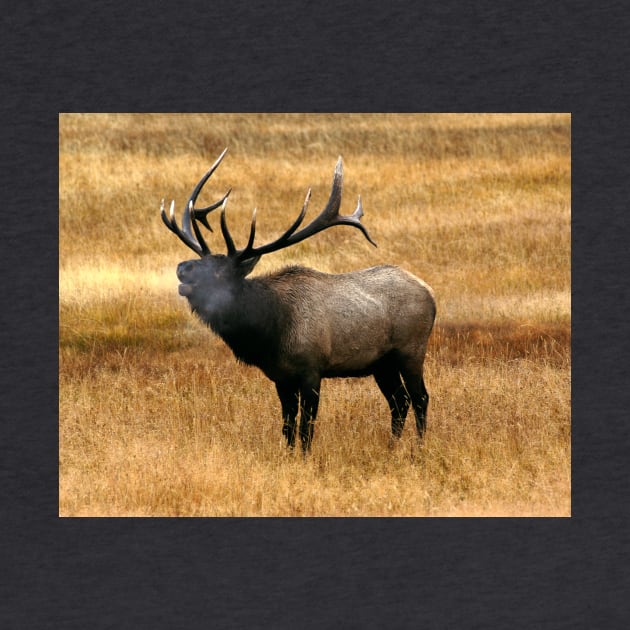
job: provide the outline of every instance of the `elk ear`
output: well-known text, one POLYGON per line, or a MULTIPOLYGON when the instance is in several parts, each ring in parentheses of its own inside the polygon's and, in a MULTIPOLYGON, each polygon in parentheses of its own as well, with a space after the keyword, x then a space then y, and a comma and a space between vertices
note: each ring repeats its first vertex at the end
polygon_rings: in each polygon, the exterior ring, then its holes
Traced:
POLYGON ((238 269, 242 277, 246 277, 250 273, 252 272, 255 266, 260 259, 260 255, 252 258, 246 259, 242 261, 239 261, 238 265, 238 269))

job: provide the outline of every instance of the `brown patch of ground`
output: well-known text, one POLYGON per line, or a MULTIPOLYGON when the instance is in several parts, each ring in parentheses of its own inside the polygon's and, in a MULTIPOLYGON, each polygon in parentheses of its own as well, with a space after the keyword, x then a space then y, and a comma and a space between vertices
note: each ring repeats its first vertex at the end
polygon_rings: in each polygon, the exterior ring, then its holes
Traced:
POLYGON ((433 331, 429 349, 438 360, 454 365, 473 360, 512 360, 523 359, 546 362, 558 366, 565 366, 570 363, 571 343, 571 325, 559 324, 487 323, 438 323, 433 331))

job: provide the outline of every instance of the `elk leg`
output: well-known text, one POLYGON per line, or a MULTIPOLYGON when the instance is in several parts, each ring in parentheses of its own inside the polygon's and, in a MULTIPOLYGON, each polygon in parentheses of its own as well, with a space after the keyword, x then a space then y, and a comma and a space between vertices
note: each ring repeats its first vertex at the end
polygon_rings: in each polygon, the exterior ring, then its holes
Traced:
POLYGON ((406 392, 398 371, 393 365, 387 365, 380 368, 373 373, 377 384, 387 401, 391 412, 391 419, 392 435, 397 438, 401 437, 410 402, 409 397, 406 392))
POLYGON ((313 437, 314 425, 318 409, 320 385, 320 379, 313 378, 303 383, 300 388, 300 410, 301 414, 300 419, 300 436, 303 452, 306 454, 310 449, 313 437))
POLYGON ((282 383, 276 383, 276 388, 282 407, 283 425, 282 432, 286 439, 289 447, 293 448, 295 443, 296 431, 296 422, 299 403, 299 389, 292 384, 282 383))
POLYGON ((423 368, 422 361, 415 360, 406 362, 401 369, 401 373, 407 390, 410 396, 416 419, 416 425, 418 436, 422 437, 426 428, 426 420, 429 395, 426 389, 423 378, 423 368))

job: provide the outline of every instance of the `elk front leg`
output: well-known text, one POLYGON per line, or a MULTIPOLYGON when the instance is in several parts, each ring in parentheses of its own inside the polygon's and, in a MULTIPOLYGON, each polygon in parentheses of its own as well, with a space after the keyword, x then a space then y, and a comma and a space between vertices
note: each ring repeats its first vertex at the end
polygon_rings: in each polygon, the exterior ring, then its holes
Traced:
POLYGON ((282 407, 283 425, 282 432, 285 437, 290 448, 294 448, 296 433, 296 422, 299 403, 299 388, 291 383, 276 383, 276 388, 282 407))
POLYGON ((320 377, 312 377, 301 384, 300 391, 300 437, 303 451, 305 455, 310 449, 313 437, 314 425, 318 409, 320 386, 320 377))

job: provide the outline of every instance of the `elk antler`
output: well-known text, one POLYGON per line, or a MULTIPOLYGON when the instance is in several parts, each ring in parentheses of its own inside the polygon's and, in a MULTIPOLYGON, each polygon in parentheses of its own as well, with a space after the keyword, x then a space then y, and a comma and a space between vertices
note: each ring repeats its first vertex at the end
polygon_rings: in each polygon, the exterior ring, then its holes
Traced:
POLYGON ((228 251, 229 256, 242 260, 250 259, 285 248, 300 242, 328 228, 338 225, 348 225, 360 229, 366 238, 372 245, 376 246, 364 225, 360 222, 363 212, 360 195, 355 211, 350 215, 339 215, 343 181, 343 167, 342 160, 340 156, 335 167, 332 189, 327 204, 317 217, 304 227, 296 232, 304 219, 311 196, 311 189, 308 190, 303 207, 299 215, 292 225, 276 240, 259 247, 253 247, 256 227, 256 209, 253 213, 248 242, 245 248, 241 250, 237 250, 227 227, 225 212, 227 201, 227 195, 223 202, 221 217, 221 229, 228 251))
POLYGON ((211 252, 205 241, 197 224, 199 220, 208 230, 213 231, 207 220, 208 213, 217 208, 224 205, 230 193, 231 189, 218 201, 205 208, 195 209, 194 204, 203 186, 219 165, 227 151, 227 147, 197 184, 190 195, 183 212, 182 225, 180 230, 174 215, 174 202, 172 200, 168 218, 164 209, 164 199, 161 204, 161 217, 166 226, 173 232, 191 249, 201 256, 210 255, 211 252))

